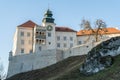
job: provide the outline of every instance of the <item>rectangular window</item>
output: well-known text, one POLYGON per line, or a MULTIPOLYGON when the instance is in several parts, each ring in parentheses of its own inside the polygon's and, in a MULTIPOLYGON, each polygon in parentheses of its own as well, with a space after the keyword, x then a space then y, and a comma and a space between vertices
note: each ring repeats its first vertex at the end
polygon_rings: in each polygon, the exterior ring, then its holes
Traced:
POLYGON ((73 43, 70 43, 70 48, 73 47, 73 43))
POLYGON ((22 47, 21 49, 21 53, 24 53, 24 49, 22 47))
POLYGON ((68 40, 67 39, 66 35, 65 37, 64 35, 64 41, 68 40))
POLYGON ((59 41, 60 40, 60 36, 57 36, 57 40, 59 41))
POLYGON ((30 32, 27 32, 27 37, 30 37, 30 32))
POLYGON ((24 36, 24 32, 21 32, 20 35, 23 36, 24 36))
POLYGON ((63 45, 65 49, 67 46, 67 44, 65 43, 63 45))
POLYGON ((24 45, 24 40, 21 40, 21 45, 24 45))
POLYGON ((48 33, 48 37, 51 37, 51 33, 48 33))
POLYGON ((73 41, 73 37, 70 37, 70 41, 73 41))
POLYGON ((82 42, 80 41, 78 41, 79 46, 82 42))
POLYGON ((30 50, 29 53, 32 53, 32 50, 30 50))
POLYGON ((57 43, 57 47, 61 48, 60 47, 60 43, 57 43))
POLYGON ((39 46, 39 50, 41 51, 41 46, 39 46))

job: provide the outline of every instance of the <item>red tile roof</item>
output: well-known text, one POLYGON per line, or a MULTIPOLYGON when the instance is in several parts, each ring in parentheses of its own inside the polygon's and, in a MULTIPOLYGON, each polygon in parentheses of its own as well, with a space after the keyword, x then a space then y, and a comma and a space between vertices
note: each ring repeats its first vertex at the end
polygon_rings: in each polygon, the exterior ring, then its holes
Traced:
POLYGON ((37 24, 30 20, 18 26, 19 27, 23 27, 34 28, 36 26, 34 25, 38 25, 37 24))
POLYGON ((70 28, 66 27, 55 27, 55 30, 59 32, 78 32, 70 28))
MULTIPOLYGON (((107 30, 105 31, 102 30, 98 33, 101 34, 115 34, 119 33, 120 35, 120 30, 119 30, 115 28, 107 28, 103 30, 107 30)), ((77 32, 77 36, 81 36, 90 35, 96 34, 91 30, 79 30, 81 31, 77 32)), ((96 29, 93 30, 96 31, 96 29)))
MULTIPOLYGON (((37 24, 30 20, 18 26, 19 27, 34 28, 36 26, 34 25, 38 25, 37 24)), ((78 32, 74 30, 67 27, 55 27, 55 30, 61 32, 78 32)))

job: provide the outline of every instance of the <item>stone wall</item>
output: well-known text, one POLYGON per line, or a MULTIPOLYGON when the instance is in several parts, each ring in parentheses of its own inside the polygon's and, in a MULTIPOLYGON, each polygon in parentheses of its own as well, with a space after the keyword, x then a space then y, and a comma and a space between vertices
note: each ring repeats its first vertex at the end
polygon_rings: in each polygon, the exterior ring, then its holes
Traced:
POLYGON ((11 56, 9 58, 9 65, 7 77, 13 76, 14 75, 18 73, 29 71, 42 68, 48 66, 57 62, 56 55, 57 51, 55 50, 45 50, 47 51, 43 51, 39 53, 25 54, 21 55, 11 56))
POLYGON ((71 56, 83 55, 88 53, 88 50, 89 52, 92 48, 92 47, 96 45, 96 44, 89 43, 89 44, 80 45, 75 47, 64 50, 55 50, 57 49, 49 50, 45 50, 38 53, 24 54, 22 54, 14 56, 10 55, 9 60, 9 65, 7 77, 10 77, 18 73, 25 72, 33 70, 40 69, 53 64, 57 62, 62 60, 71 56))
POLYGON ((87 54, 92 48, 94 45, 95 44, 89 43, 90 44, 85 44, 81 45, 68 49, 62 52, 64 52, 64 58, 70 57, 71 56, 75 56, 87 54))
POLYGON ((71 48, 64 50, 55 50, 57 49, 49 50, 45 50, 38 53, 24 54, 17 55, 15 56, 9 55, 10 57, 9 56, 9 61, 8 76, 6 77, 10 77, 18 73, 25 72, 33 70, 40 69, 53 64, 57 62, 62 60, 71 56, 75 56, 87 54, 93 47, 100 43, 100 42, 98 43, 90 43, 81 45, 71 48))

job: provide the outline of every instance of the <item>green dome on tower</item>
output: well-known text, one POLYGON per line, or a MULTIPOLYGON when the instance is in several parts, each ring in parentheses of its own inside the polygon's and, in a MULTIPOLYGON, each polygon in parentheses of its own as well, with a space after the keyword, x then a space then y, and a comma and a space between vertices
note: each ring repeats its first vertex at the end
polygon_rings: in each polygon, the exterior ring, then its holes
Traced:
POLYGON ((52 11, 50 11, 49 9, 45 12, 43 20, 42 21, 42 22, 47 23, 54 23, 54 18, 51 16, 53 16, 52 11))

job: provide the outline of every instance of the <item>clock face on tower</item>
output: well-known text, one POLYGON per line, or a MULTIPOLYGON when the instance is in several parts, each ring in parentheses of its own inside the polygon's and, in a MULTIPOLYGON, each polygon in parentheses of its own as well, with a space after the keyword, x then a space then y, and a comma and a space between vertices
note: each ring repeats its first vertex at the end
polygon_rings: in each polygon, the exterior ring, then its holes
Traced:
POLYGON ((48 25, 47 28, 48 31, 52 31, 53 27, 50 25, 48 25))

